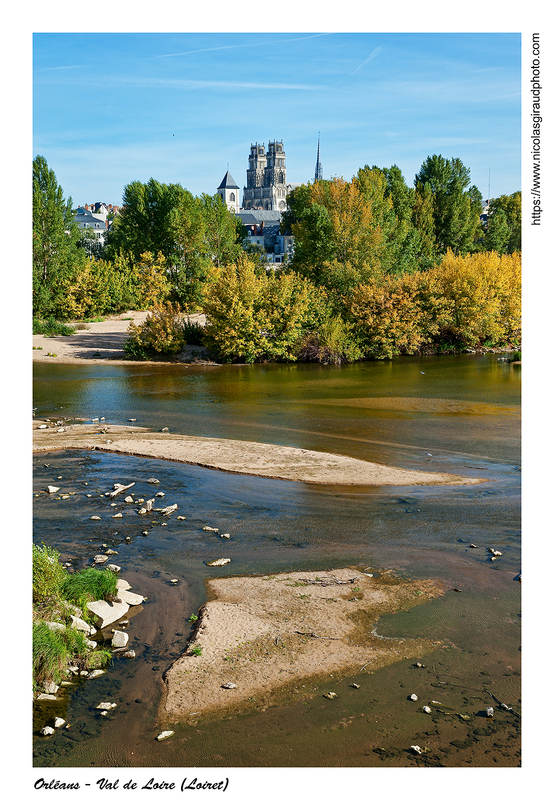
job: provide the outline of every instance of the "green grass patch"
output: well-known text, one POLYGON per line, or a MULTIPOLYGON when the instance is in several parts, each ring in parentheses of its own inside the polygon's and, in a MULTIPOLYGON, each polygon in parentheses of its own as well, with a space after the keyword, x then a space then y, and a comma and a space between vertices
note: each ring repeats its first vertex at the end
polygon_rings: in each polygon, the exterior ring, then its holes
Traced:
POLYGON ((67 600, 84 609, 88 602, 105 599, 105 597, 116 593, 117 574, 108 570, 98 570, 91 567, 67 575, 61 587, 61 595, 67 600))
POLYGON ((49 337, 74 335, 75 331, 75 328, 67 324, 56 320, 52 317, 43 318, 33 317, 33 335, 39 334, 49 337))
POLYGON ((59 562, 59 553, 54 549, 43 544, 41 547, 33 544, 32 549, 32 575, 33 603, 42 603, 48 600, 61 598, 61 588, 66 578, 66 573, 63 567, 59 562))

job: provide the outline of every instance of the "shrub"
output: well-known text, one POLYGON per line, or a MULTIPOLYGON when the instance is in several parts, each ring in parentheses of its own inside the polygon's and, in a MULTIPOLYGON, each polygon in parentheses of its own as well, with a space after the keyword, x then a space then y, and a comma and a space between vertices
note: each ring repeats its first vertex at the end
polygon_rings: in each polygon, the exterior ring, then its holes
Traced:
POLYGON ((42 547, 33 544, 32 549, 32 578, 33 602, 38 603, 42 603, 49 600, 60 598, 61 588, 66 576, 65 570, 59 561, 59 553, 54 549, 43 544, 42 547))
POLYGON ((183 321, 177 306, 171 303, 163 305, 155 305, 152 311, 142 324, 138 326, 132 321, 128 329, 129 336, 124 343, 124 350, 129 359, 146 359, 156 354, 174 355, 181 351, 186 343, 183 321))

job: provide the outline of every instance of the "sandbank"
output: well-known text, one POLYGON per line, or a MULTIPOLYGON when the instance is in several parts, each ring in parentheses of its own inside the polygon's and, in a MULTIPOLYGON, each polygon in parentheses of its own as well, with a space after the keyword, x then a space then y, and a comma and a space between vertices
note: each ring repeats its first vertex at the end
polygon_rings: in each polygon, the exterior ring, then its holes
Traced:
POLYGON ((234 473, 317 484, 381 486, 434 485, 465 485, 479 483, 483 480, 446 473, 405 470, 345 456, 293 447, 246 441, 201 437, 153 431, 146 428, 118 425, 85 424, 57 425, 50 423, 50 428, 40 429, 41 420, 33 420, 33 452, 69 449, 94 449, 100 451, 168 460, 234 473))
MULTIPOLYGON (((376 577, 350 567, 324 571, 296 572, 255 577, 216 578, 207 582, 209 600, 202 608, 187 650, 164 675, 165 692, 159 712, 160 720, 198 720, 200 716, 226 714, 242 706, 259 708, 282 702, 287 692, 305 689, 309 694, 318 690, 316 682, 350 675, 354 685, 357 673, 368 672, 404 658, 420 658, 442 643, 426 639, 388 639, 374 633, 375 622, 382 615, 424 603, 444 593, 441 584, 430 580, 402 581, 386 572, 376 577)), ((342 691, 355 691, 357 687, 344 682, 342 691)))

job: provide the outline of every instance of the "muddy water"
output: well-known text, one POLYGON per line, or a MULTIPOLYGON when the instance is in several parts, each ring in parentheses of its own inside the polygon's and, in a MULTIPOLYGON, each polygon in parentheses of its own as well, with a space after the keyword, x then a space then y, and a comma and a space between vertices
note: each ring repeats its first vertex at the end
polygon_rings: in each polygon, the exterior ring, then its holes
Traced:
POLYGON ((107 675, 77 686, 56 707, 36 716, 35 731, 56 712, 72 725, 48 741, 35 736, 35 766, 515 766, 519 764, 520 630, 519 370, 490 355, 399 360, 337 369, 303 365, 206 368, 36 365, 34 402, 37 416, 103 417, 112 424, 136 417, 138 424, 189 434, 256 440, 336 452, 401 467, 452 472, 488 479, 478 486, 377 488, 320 487, 234 475, 161 461, 87 452, 55 453, 35 458, 35 540, 53 545, 77 567, 86 566, 104 543, 119 553, 112 558, 135 589, 149 598, 127 629, 137 660, 115 659, 107 675), (232 560, 217 576, 358 565, 376 572, 393 568, 400 577, 436 578, 445 582, 445 596, 431 603, 381 619, 376 632, 386 637, 428 637, 444 644, 426 656, 421 669, 406 660, 371 674, 363 671, 354 679, 361 689, 348 688, 353 679, 330 675, 327 684, 308 682, 289 687, 275 706, 259 707, 254 698, 244 713, 218 722, 187 720, 165 744, 153 747, 163 672, 185 647, 191 627, 187 620, 205 600, 204 580, 214 574, 203 562, 225 555, 232 560), (138 496, 151 496, 146 479, 157 476, 168 503, 177 502, 184 522, 170 516, 165 527, 126 512, 122 502, 113 510, 102 495, 115 482, 135 482, 138 496), (106 698, 118 703, 114 713, 103 719, 93 707, 106 698), (66 500, 40 492, 52 481, 71 496, 66 500), (229 542, 201 529, 206 524, 232 534, 229 542), (409 752, 413 743, 430 748, 423 757, 409 752), (487 548, 493 546, 504 554, 492 563, 487 548), (339 695, 333 702, 321 697, 328 689, 339 695), (514 709, 505 712, 487 692, 514 709), (496 707, 492 721, 484 715, 488 705, 496 707), (436 700, 430 716, 419 709, 436 700), (421 702, 406 700, 415 691, 421 702), (121 509, 125 517, 111 519, 121 509))

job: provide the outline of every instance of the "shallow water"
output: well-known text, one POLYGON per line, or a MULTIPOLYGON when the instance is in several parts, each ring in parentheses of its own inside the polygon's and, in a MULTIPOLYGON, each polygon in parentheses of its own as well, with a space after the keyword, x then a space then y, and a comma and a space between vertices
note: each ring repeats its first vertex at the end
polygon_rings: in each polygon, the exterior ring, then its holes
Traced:
MULTIPOLYGON (((492 723, 482 715, 491 701, 486 689, 519 712, 520 584, 519 370, 490 355, 407 359, 337 368, 308 365, 265 365, 230 367, 36 365, 34 404, 37 416, 102 417, 112 424, 136 418, 137 424, 182 433, 271 442, 339 453, 400 467, 452 472, 487 479, 477 486, 433 487, 320 487, 223 473, 170 462, 83 451, 42 454, 35 459, 35 491, 52 482, 75 494, 68 499, 42 495, 35 500, 35 539, 54 546, 78 568, 89 564, 103 542, 119 552, 113 558, 135 590, 150 598, 128 626, 136 661, 116 658, 106 676, 81 685, 60 710, 72 727, 48 740, 35 737, 35 766, 382 766, 514 766, 518 764, 518 717, 498 710, 492 723), (309 682, 290 688, 277 707, 259 708, 255 700, 245 712, 222 721, 180 724, 173 739, 152 748, 162 673, 184 649, 191 627, 186 621, 206 599, 204 581, 215 574, 204 562, 223 555, 232 560, 217 576, 359 565, 376 571, 392 568, 402 577, 436 578, 445 582, 445 596, 423 606, 381 619, 377 630, 382 636, 439 638, 444 644, 428 655, 422 670, 405 661, 355 679, 361 689, 348 689, 348 679, 330 677, 326 685, 309 682), (138 496, 153 496, 146 478, 157 477, 168 504, 177 502, 185 521, 170 517, 164 527, 130 514, 119 520, 102 494, 117 482, 135 482, 138 496), (470 716, 470 722, 448 713, 421 714, 420 706, 433 699, 470 716), (119 704, 112 717, 102 718, 93 710, 98 701, 111 698, 119 704), (408 752, 415 738, 432 748, 424 760, 408 752), (206 524, 232 534, 229 542, 201 529, 206 524), (502 550, 502 558, 490 563, 488 546, 502 550), (334 702, 321 698, 329 687, 340 696, 334 702), (405 699, 414 690, 423 701, 414 705, 405 699)), ((34 730, 45 723, 39 713, 34 730)))

